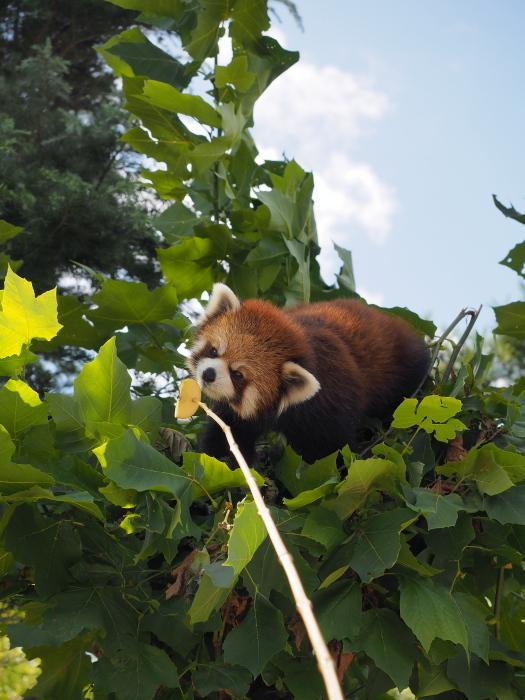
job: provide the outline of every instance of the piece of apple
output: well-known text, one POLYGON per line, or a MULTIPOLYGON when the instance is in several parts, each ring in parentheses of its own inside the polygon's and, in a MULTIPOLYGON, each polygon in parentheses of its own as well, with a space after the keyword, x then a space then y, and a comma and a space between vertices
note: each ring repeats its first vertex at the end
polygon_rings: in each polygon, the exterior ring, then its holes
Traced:
POLYGON ((192 417, 199 407, 198 401, 199 403, 201 399, 201 390, 197 382, 193 378, 189 378, 182 381, 180 387, 180 394, 175 407, 175 417, 182 419, 192 417))

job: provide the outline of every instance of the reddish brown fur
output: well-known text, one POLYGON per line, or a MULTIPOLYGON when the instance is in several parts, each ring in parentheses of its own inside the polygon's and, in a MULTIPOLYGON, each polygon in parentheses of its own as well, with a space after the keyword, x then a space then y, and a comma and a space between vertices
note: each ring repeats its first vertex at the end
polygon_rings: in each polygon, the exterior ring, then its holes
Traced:
MULTIPOLYGON (((299 305, 288 310, 282 310, 267 302, 249 299, 237 310, 222 310, 204 321, 196 337, 196 343, 208 342, 195 353, 190 362, 192 367, 214 346, 225 340, 227 347, 222 356, 229 366, 242 361, 243 383, 236 386, 238 397, 228 403, 217 404, 225 420, 232 422, 236 439, 247 456, 252 458, 254 438, 271 428, 284 433, 292 447, 311 462, 348 444, 355 447, 355 433, 357 422, 368 416, 383 419, 389 416, 402 399, 412 394, 424 377, 428 367, 429 358, 427 348, 403 320, 389 316, 358 301, 341 299, 335 301, 299 305), (309 371, 320 383, 321 389, 309 399, 289 406, 279 415, 278 406, 288 390, 280 375, 285 362, 294 362, 309 371), (250 385, 255 385, 259 394, 257 415, 245 421, 239 414, 243 394, 250 385)), ((206 453, 223 457, 227 452, 224 438, 211 424, 202 443, 206 453)))

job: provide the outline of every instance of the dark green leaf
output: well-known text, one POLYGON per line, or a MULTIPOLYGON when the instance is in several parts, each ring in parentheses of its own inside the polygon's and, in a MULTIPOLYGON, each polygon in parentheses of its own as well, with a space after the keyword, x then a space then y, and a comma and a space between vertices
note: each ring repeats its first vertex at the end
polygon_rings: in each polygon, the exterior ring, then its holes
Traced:
POLYGON ((401 530, 417 518, 409 509, 397 508, 396 509, 376 515, 365 521, 360 527, 357 546, 348 563, 359 575, 364 582, 368 582, 381 575, 396 562, 401 546, 400 534, 401 530))
POLYGON ((177 295, 175 289, 169 285, 162 286, 150 292, 144 283, 130 282, 122 280, 107 279, 93 298, 93 302, 99 307, 87 313, 101 334, 105 335, 125 326, 136 323, 145 325, 171 318, 177 310, 177 295))
POLYGON ((36 507, 23 504, 16 509, 7 526, 5 533, 6 549, 14 554, 16 560, 23 564, 33 566, 35 587, 40 596, 45 599, 64 588, 72 578, 69 569, 81 557, 80 538, 69 522, 41 515, 36 507))
POLYGON ((360 630, 362 622, 361 618, 362 596, 360 586, 356 583, 345 579, 334 583, 328 587, 314 593, 312 599, 315 614, 326 642, 335 639, 342 640, 343 638, 354 639, 360 630))
POLYGON ((525 302, 518 301, 497 307, 493 307, 498 325, 492 333, 506 335, 522 340, 525 336, 525 302))
POLYGON ((255 677, 259 675, 265 665, 271 658, 285 647, 288 636, 284 627, 282 614, 262 594, 256 594, 248 614, 238 627, 228 634, 223 644, 224 656, 225 661, 243 666, 249 669, 255 677))
POLYGON ((521 214, 515 210, 513 206, 508 208, 501 204, 495 195, 493 195, 493 199, 496 206, 505 216, 514 219, 520 223, 525 224, 525 215, 521 214))
MULTIPOLYGON (((525 265, 525 241, 515 246, 500 263, 512 269, 524 278, 523 270, 525 265)), ((525 222, 525 216, 523 218, 525 222)))
POLYGON ((241 700, 247 695, 252 679, 252 674, 245 667, 238 665, 234 665, 220 661, 215 661, 199 667, 192 675, 193 682, 197 690, 203 698, 215 691, 222 690, 226 690, 228 694, 239 700, 241 700))
POLYGON ((360 635, 349 645, 356 651, 363 651, 374 660, 377 665, 390 676, 398 689, 408 688, 410 676, 415 662, 415 639, 411 631, 395 613, 388 609, 378 609, 364 612, 361 631, 360 635))
POLYGON ((505 663, 496 661, 492 662, 488 665, 479 658, 472 654, 469 660, 464 651, 460 650, 456 656, 448 661, 447 673, 450 679, 457 684, 459 688, 465 692, 469 700, 495 700, 501 696, 500 691, 508 693, 510 683, 513 675, 511 670, 505 663))
POLYGON ((142 700, 152 697, 160 684, 172 689, 179 687, 178 670, 164 650, 142 643, 132 637, 127 636, 123 647, 117 657, 110 660, 105 658, 101 662, 101 667, 96 677, 95 684, 95 690, 103 693, 112 692, 118 694, 119 700, 142 700))
POLYGON ((86 652, 90 652, 92 648, 92 637, 73 639, 59 647, 49 646, 33 647, 30 652, 26 651, 26 655, 29 659, 38 658, 43 672, 38 678, 37 684, 29 692, 36 693, 35 697, 49 699, 54 698, 62 700, 78 700, 83 690, 89 683, 89 674, 92 669, 92 661, 86 652))
POLYGON ((413 508, 418 510, 426 518, 429 530, 454 526, 458 517, 459 511, 465 510, 466 506, 458 495, 454 493, 444 496, 435 493, 429 489, 420 488, 412 489, 416 495, 416 502, 413 508))
POLYGON ((525 525, 525 483, 509 489, 494 496, 485 496, 483 500, 484 507, 489 517, 503 524, 508 523, 513 523, 525 525))
POLYGON ((457 603, 447 590, 441 585, 428 578, 411 578, 404 576, 399 576, 400 596, 400 611, 401 617, 412 630, 427 652, 432 642, 436 637, 462 645, 464 649, 468 651, 468 632, 457 603))
POLYGON ((122 436, 108 442, 94 450, 106 475, 124 489, 134 489, 138 491, 144 491, 148 489, 158 489, 170 492, 180 498, 192 483, 191 478, 179 467, 158 452, 150 445, 137 437, 134 431, 130 428, 122 436))
POLYGON ((433 530, 425 535, 425 540, 430 551, 434 554, 444 559, 457 561, 461 559, 464 548, 473 540, 475 535, 472 524, 472 519, 468 514, 463 514, 458 517, 457 522, 455 526, 442 528, 433 530))

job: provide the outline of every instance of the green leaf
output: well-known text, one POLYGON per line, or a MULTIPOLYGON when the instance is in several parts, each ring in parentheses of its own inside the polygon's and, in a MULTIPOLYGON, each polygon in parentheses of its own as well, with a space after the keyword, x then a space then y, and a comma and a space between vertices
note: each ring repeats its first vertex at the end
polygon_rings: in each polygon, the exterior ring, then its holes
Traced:
POLYGON ((326 642, 334 639, 341 640, 345 638, 352 639, 357 636, 361 626, 362 593, 359 585, 355 582, 351 582, 346 579, 333 583, 327 587, 315 592, 312 597, 315 614, 326 642))
POLYGON ((10 379, 0 390, 0 424, 6 428, 13 439, 18 439, 30 426, 47 423, 48 417, 48 407, 39 398, 37 393, 21 380, 10 379))
POLYGON ((104 45, 104 55, 111 54, 127 64, 132 69, 134 76, 147 76, 151 79, 168 84, 180 90, 186 88, 193 77, 191 71, 186 71, 186 66, 175 58, 153 44, 142 34, 142 41, 120 41, 112 46, 104 45))
POLYGON ((232 39, 247 47, 251 45, 263 32, 269 29, 270 25, 267 9, 267 0, 236 0, 233 6, 233 10, 230 15, 233 20, 229 28, 229 34, 232 39))
POLYGON ((204 573, 201 578, 197 592, 192 602, 188 615, 190 623, 194 624, 207 621, 212 613, 220 608, 227 598, 236 580, 232 567, 224 567, 220 562, 216 562, 204 568, 204 573), (213 577, 216 573, 221 575, 225 578, 219 582, 225 585, 220 585, 216 584, 213 577))
POLYGON ((426 518, 429 530, 454 526, 458 517, 459 512, 466 509, 466 506, 458 495, 453 493, 443 496, 435 493, 429 489, 423 488, 416 488, 412 490, 416 496, 416 502, 414 505, 406 504, 410 507, 420 512, 426 518))
POLYGON ((63 521, 41 515, 35 506, 21 504, 14 512, 6 528, 5 535, 6 549, 12 552, 18 562, 34 567, 34 580, 36 589, 41 598, 45 599, 64 588, 72 578, 69 569, 81 557, 80 539, 68 521, 63 521))
POLYGON ((65 295, 58 295, 57 299, 58 321, 62 326, 57 335, 49 341, 36 341, 31 346, 38 352, 49 351, 54 350, 63 345, 69 345, 91 349, 98 349, 100 345, 100 340, 96 329, 84 319, 84 316, 91 306, 87 303, 81 303, 75 296, 65 295))
POLYGON ((125 366, 117 357, 114 336, 101 348, 97 357, 91 362, 84 365, 80 374, 74 381, 75 397, 80 409, 80 417, 84 424, 88 425, 94 422, 125 423, 130 422, 131 412, 131 400, 129 392, 131 380, 125 366))
POLYGON ((260 546, 255 553, 251 560, 246 566, 244 571, 243 580, 244 584, 253 599, 257 591, 269 599, 272 590, 281 591, 285 590, 288 585, 283 568, 278 559, 271 541, 267 538, 260 546))
POLYGON ((201 62, 208 56, 215 56, 217 53, 217 45, 221 32, 221 23, 227 18, 229 6, 227 0, 214 0, 213 2, 201 3, 204 10, 197 15, 197 23, 195 28, 191 31, 190 40, 184 42, 184 47, 194 60, 201 62))
POLYGON ((501 204, 495 195, 493 195, 493 199, 496 206, 505 216, 514 219, 520 223, 525 224, 525 215, 521 214, 515 210, 513 206, 508 208, 501 204))
POLYGON ((202 697, 206 697, 214 691, 223 690, 236 699, 241 700, 247 695, 253 678, 251 673, 243 666, 229 664, 222 661, 212 661, 204 666, 200 666, 192 675, 192 680, 198 692, 202 697))
POLYGON ((449 680, 447 675, 446 662, 438 666, 430 666, 421 664, 419 667, 419 687, 418 692, 420 697, 435 696, 450 690, 457 689, 456 684, 449 680))
POLYGON ((393 461, 375 458, 364 460, 356 460, 350 465, 346 479, 342 482, 337 491, 337 498, 325 501, 322 506, 334 511, 341 519, 349 517, 358 508, 362 505, 371 493, 377 490, 392 494, 397 493, 396 480, 400 478, 404 479, 404 469, 402 475, 399 467, 393 461))
POLYGON ((302 461, 300 456, 294 453, 292 449, 288 446, 286 446, 282 458, 277 464, 275 470, 276 477, 286 488, 295 497, 300 491, 298 471, 302 461))
POLYGON ((217 66, 215 72, 215 87, 222 88, 229 84, 233 85, 239 92, 246 92, 252 85, 256 77, 254 73, 248 71, 248 57, 244 55, 240 55, 235 57, 228 66, 217 66))
POLYGON ((394 412, 392 426, 399 428, 408 428, 414 426, 424 429, 429 434, 434 432, 436 439, 444 442, 454 438, 457 431, 465 430, 466 426, 460 421, 452 417, 462 409, 461 401, 455 398, 432 395, 426 397, 420 402, 416 412, 417 399, 405 399, 394 412))
POLYGON ((494 496, 484 496, 483 504, 489 518, 497 521, 503 524, 510 523, 525 525, 525 484, 521 484, 494 496))
POLYGON ((498 324, 497 328, 492 332, 495 334, 500 334, 510 336, 522 340, 525 336, 525 302, 518 301, 497 307, 493 307, 498 324))
POLYGON ((268 599, 260 594, 256 594, 248 613, 240 625, 228 634, 223 644, 224 656, 225 661, 234 664, 238 664, 249 669, 255 677, 259 675, 268 661, 286 646, 288 636, 284 627, 282 613, 273 606, 268 599))
POLYGON ((0 377, 18 375, 24 366, 37 361, 39 356, 28 350, 24 345, 21 354, 9 356, 5 358, 0 359, 0 377))
POLYGON ((417 573, 421 576, 432 576, 441 572, 442 570, 434 568, 414 556, 407 541, 402 538, 401 541, 401 547, 396 565, 405 567, 412 571, 417 573))
POLYGON ((50 290, 35 298, 32 284, 8 268, 2 300, 2 310, 0 314, 0 357, 7 357, 20 354, 24 345, 29 345, 34 338, 49 340, 57 334, 61 327, 57 319, 57 313, 56 290, 50 290))
POLYGON ((187 142, 174 141, 172 138, 166 137, 153 140, 145 130, 137 126, 131 128, 122 136, 120 140, 131 145, 137 151, 153 159, 158 162, 165 162, 169 169, 169 176, 171 179, 176 178, 176 187, 181 186, 178 178, 187 179, 189 175, 188 166, 190 162, 190 149, 187 142))
POLYGON ((464 691, 469 700, 495 700, 501 698, 513 698, 508 689, 513 677, 513 670, 505 664, 497 661, 487 664, 475 655, 468 656, 462 649, 456 656, 450 659, 447 664, 447 672, 449 677, 460 689, 464 691))
POLYGON ((328 552, 329 552, 343 542, 346 538, 346 534, 342 528, 342 522, 335 512, 323 507, 312 507, 307 517, 301 534, 323 544, 328 552))
POLYGON ((367 583, 381 575, 396 562, 401 546, 400 531, 417 518, 409 509, 401 508, 396 509, 376 515, 368 519, 360 526, 357 546, 348 564, 358 573, 363 582, 367 583))
MULTIPOLYGON (((185 452, 183 455, 183 469, 196 479, 195 490, 196 495, 201 495, 203 491, 210 494, 224 489, 240 487, 248 489, 245 479, 241 470, 237 469, 232 470, 223 462, 213 457, 199 453, 185 452), (198 487, 202 485, 202 489, 198 487)), ((255 479, 258 486, 260 487, 264 485, 264 481, 260 474, 251 468, 251 472, 255 479)))
POLYGON ((336 277, 339 288, 342 288, 357 295, 356 290, 352 256, 351 252, 339 246, 334 242, 333 244, 335 249, 343 263, 342 267, 336 277))
POLYGON ((105 335, 125 326, 135 323, 145 325, 171 318, 177 311, 177 305, 178 301, 175 289, 169 285, 159 287, 150 292, 144 283, 129 282, 122 280, 107 279, 101 289, 93 298, 93 302, 99 307, 86 315, 91 319, 101 334, 105 335))
POLYGON ((436 334, 436 325, 430 320, 421 319, 417 314, 404 307, 396 307, 388 308, 371 305, 388 315, 401 318, 410 324, 415 331, 420 335, 434 338, 436 334))
POLYGON ((464 548, 474 539, 475 535, 472 523, 472 518, 466 514, 460 514, 454 526, 435 529, 429 532, 425 536, 425 540, 430 551, 434 554, 446 560, 459 561, 462 557, 464 548))
POLYGON ((125 640, 125 647, 111 660, 104 658, 101 662, 101 667, 96 677, 95 684, 95 691, 104 693, 111 692, 118 694, 119 700, 137 700, 153 697, 158 686, 162 685, 168 688, 178 688, 180 684, 178 670, 164 650, 140 642, 129 635, 125 640))
POLYGON ((240 573, 252 559, 257 549, 267 537, 266 527, 258 513, 258 509, 255 503, 251 500, 245 499, 238 504, 237 510, 228 544, 228 557, 224 565, 232 567, 237 575, 240 573))
POLYGON ((411 578, 404 576, 399 576, 400 602, 400 611, 401 617, 412 630, 427 652, 433 640, 438 638, 462 645, 464 649, 468 652, 468 633, 458 605, 455 600, 443 586, 428 578, 411 578))
POLYGON ((286 237, 286 239, 291 239, 293 222, 293 201, 277 188, 269 191, 259 191, 257 194, 259 200, 269 208, 271 216, 269 226, 271 230, 282 232, 286 237))
MULTIPOLYGON (((83 629, 101 631, 104 638, 102 645, 107 655, 113 655, 126 644, 126 635, 135 633, 137 622, 137 614, 127 604, 117 587, 110 586, 103 588, 76 585, 69 587, 63 591, 52 596, 46 601, 51 607, 43 612, 42 631, 52 634, 57 644, 76 638, 83 629)), ((115 574, 114 568, 111 573, 115 574)))
POLYGON ((326 483, 328 480, 339 477, 337 462, 338 454, 337 452, 322 459, 318 460, 311 465, 307 466, 307 468, 301 471, 299 479, 299 486, 300 492, 311 490, 326 483))
POLYGON ((91 449, 98 441, 93 435, 87 431, 80 417, 80 407, 77 401, 71 396, 59 394, 46 394, 46 400, 49 406, 49 410, 56 424, 57 430, 55 444, 57 448, 62 449, 72 453, 81 453, 91 449))
POLYGON ((194 170, 199 174, 210 168, 220 157, 224 155, 231 146, 231 141, 229 137, 225 136, 217 136, 206 142, 197 145, 191 153, 191 160, 194 170))
POLYGON ((11 462, 11 457, 15 450, 15 446, 10 437, 6 429, 0 425, 0 494, 7 497, 36 485, 46 488, 54 485, 54 478, 27 464, 20 464, 11 462))
POLYGON ((213 242, 207 238, 190 238, 167 249, 158 249, 157 253, 162 271, 166 278, 175 288, 180 299, 199 297, 203 291, 210 290, 214 282, 213 271, 213 264, 216 258, 216 250, 213 242))
POLYGON ((286 507, 291 510, 298 509, 316 501, 328 494, 334 491, 336 484, 339 483, 339 477, 333 477, 323 484, 312 490, 302 491, 299 495, 292 499, 283 498, 283 502, 286 507))
POLYGON ((356 651, 363 651, 386 673, 390 676, 399 690, 408 688, 410 678, 414 664, 415 639, 412 633, 402 620, 391 610, 383 608, 367 611, 362 614, 363 621, 360 635, 349 645, 356 651))
POLYGON ((140 98, 149 103, 156 106, 169 111, 183 114, 194 118, 200 122, 216 128, 221 128, 221 118, 213 106, 208 103, 201 97, 197 95, 185 94, 181 92, 174 87, 158 81, 149 79, 144 82, 142 94, 140 98))
POLYGON ((161 231, 169 244, 175 243, 179 239, 192 236, 194 235, 194 225, 211 222, 211 218, 206 216, 199 216, 182 203, 176 202, 163 211, 159 216, 155 217, 153 221, 155 228, 161 231))
POLYGON ((129 429, 121 436, 108 442, 94 450, 107 476, 124 489, 134 489, 139 492, 151 489, 167 491, 180 498, 192 484, 191 478, 179 467, 158 452, 146 442, 137 438, 133 430, 129 429))
POLYGON ((58 647, 52 646, 42 646, 31 648, 25 652, 28 659, 38 659, 42 670, 37 683, 30 691, 36 693, 35 697, 44 698, 56 698, 62 700, 77 700, 81 695, 84 688, 88 686, 90 681, 89 674, 92 669, 92 661, 86 652, 91 651, 93 641, 92 637, 78 637, 58 647))
POLYGON ((25 229, 22 227, 18 227, 8 223, 4 220, 0 220, 0 243, 3 243, 11 238, 15 236, 19 233, 25 229))
POLYGON ((457 474, 462 480, 467 478, 476 482, 479 492, 483 495, 493 496, 507 490, 513 486, 513 482, 509 476, 509 473, 519 478, 523 472, 524 458, 520 455, 512 455, 498 448, 494 445, 490 444, 470 450, 466 457, 459 462, 453 462, 436 468, 436 472, 448 475, 457 474))
POLYGON ((18 502, 26 503, 33 502, 44 499, 60 503, 64 503, 71 504, 80 509, 101 520, 105 519, 104 518, 99 508, 94 504, 92 495, 86 492, 75 492, 65 495, 56 495, 51 491, 45 489, 38 485, 33 485, 25 490, 9 494, 0 500, 13 503, 18 502))
POLYGON ((500 263, 512 269, 522 277, 524 277, 525 255, 525 241, 515 246, 505 257, 500 263))
POLYGON ((478 600, 468 593, 453 593, 453 597, 458 607, 468 633, 470 651, 474 653, 488 664, 489 642, 492 637, 486 622, 487 617, 492 617, 491 611, 478 600))

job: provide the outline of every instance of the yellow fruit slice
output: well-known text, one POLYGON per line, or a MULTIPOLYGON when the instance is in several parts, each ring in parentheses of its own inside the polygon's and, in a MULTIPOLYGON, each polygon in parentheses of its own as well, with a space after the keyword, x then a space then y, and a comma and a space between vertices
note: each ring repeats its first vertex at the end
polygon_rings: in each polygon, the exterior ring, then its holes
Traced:
POLYGON ((198 403, 201 399, 201 390, 197 382, 193 378, 189 378, 182 381, 180 387, 180 394, 175 407, 175 417, 182 419, 192 417, 199 407, 198 403))

